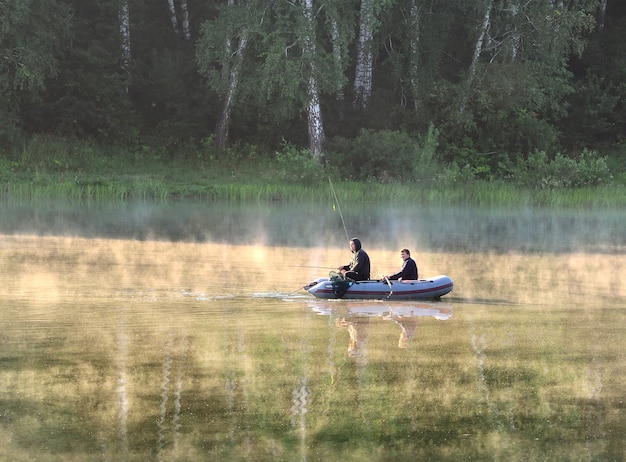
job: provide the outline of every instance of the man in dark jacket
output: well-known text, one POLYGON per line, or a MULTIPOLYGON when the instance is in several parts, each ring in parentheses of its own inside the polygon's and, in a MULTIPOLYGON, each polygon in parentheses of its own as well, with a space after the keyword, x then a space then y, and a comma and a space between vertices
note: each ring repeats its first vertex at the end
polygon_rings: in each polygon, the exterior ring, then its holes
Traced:
POLYGON ((396 280, 400 279, 405 280, 418 280, 418 270, 417 266, 415 262, 410 256, 410 251, 406 248, 401 250, 401 256, 403 263, 401 270, 397 273, 392 275, 382 277, 391 280, 396 280))
POLYGON ((357 238, 350 239, 350 247, 353 255, 352 260, 349 264, 339 267, 338 270, 346 277, 358 281, 368 280, 370 277, 370 260, 368 254, 362 248, 361 241, 357 238))

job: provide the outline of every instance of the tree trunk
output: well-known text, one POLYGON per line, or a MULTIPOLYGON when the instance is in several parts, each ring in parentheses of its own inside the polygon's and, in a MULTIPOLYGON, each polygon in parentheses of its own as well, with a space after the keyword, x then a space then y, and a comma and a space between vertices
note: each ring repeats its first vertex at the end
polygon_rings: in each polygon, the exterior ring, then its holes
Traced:
POLYGON ((325 134, 323 124, 318 85, 316 78, 316 69, 314 61, 316 52, 315 49, 315 28, 313 12, 313 4, 312 0, 303 0, 303 13, 305 17, 306 31, 304 39, 304 52, 305 64, 309 71, 307 87, 307 106, 309 145, 311 152, 320 165, 324 165, 324 154, 325 134))
MULTIPOLYGON (((239 86, 241 67, 243 60, 243 55, 247 46, 247 32, 244 28, 240 34, 239 44, 235 53, 232 53, 233 41, 233 37, 227 37, 225 41, 225 54, 226 58, 221 70, 223 80, 227 89, 222 109, 216 127, 216 145, 221 148, 225 148, 228 143, 231 115, 234 102, 234 97, 239 86)), ((237 0, 228 0, 227 4, 229 8, 235 7, 237 0)))
POLYGON ((600 2, 598 14, 597 26, 599 30, 605 29, 604 28, 606 16, 607 0, 600 0, 600 2))
POLYGON ((120 4, 120 24, 121 46, 121 66, 124 73, 125 92, 128 93, 130 84, 131 76, 130 66, 131 60, 130 22, 129 4, 127 0, 122 0, 120 4))
MULTIPOLYGON (((240 71, 243 58, 243 54, 247 45, 247 32, 244 30, 241 35, 238 48, 234 58, 234 63, 230 67, 230 71, 228 79, 228 88, 225 97, 223 106, 216 129, 216 144, 223 149, 227 144, 230 124, 230 120, 234 97, 239 83, 240 71)), ((226 46, 230 48, 230 38, 226 46)))
POLYGON ((174 0, 168 0, 168 3, 170 15, 170 20, 174 31, 177 35, 179 33, 178 20, 176 14, 176 12, 174 0))
MULTIPOLYGON (((337 19, 334 17, 330 19, 331 25, 332 52, 335 66, 340 72, 343 68, 343 61, 342 50, 340 42, 341 40, 337 19)), ((344 94, 343 86, 338 86, 335 94, 337 102, 339 103, 340 119, 343 119, 344 114, 342 108, 345 95, 344 94)))
POLYGON ((513 2, 510 7, 509 10, 513 18, 512 21, 512 38, 511 57, 511 61, 515 62, 517 59, 520 47, 521 39, 520 35, 517 29, 517 16, 520 10, 519 2, 513 2))
MULTIPOLYGON (((184 38, 189 41, 191 38, 189 23, 188 5, 186 0, 182 0, 181 3, 180 8, 182 12, 182 27, 184 38)), ((175 34, 179 34, 180 30, 176 11, 175 0, 167 0, 169 8, 170 16, 170 20, 175 34)))
POLYGON ((354 82, 354 107, 361 110, 367 108, 371 97, 372 85, 372 78, 373 56, 372 46, 374 14, 373 9, 373 0, 361 0, 359 32, 357 47, 357 57, 354 82))
POLYGON ((463 114, 465 110, 473 82, 476 73, 476 69, 481 53, 482 53, 484 41, 491 24, 491 11, 493 3, 493 0, 489 0, 487 3, 478 39, 477 39, 472 59, 468 73, 468 77, 465 86, 465 88, 461 96, 461 102, 459 108, 459 117, 463 114))
POLYGON ((183 15, 182 25, 183 33, 186 40, 191 40, 190 26, 189 17, 188 5, 187 0, 182 0, 181 3, 182 17, 183 15))
POLYGON ((410 84, 414 107, 416 114, 419 110, 419 50, 420 28, 420 16, 421 12, 416 0, 412 0, 410 11, 410 32, 411 36, 410 43, 410 65, 409 74, 410 84))
POLYGON ((324 154, 325 134, 323 124, 319 95, 317 84, 315 78, 312 74, 309 78, 307 90, 308 102, 307 110, 308 118, 309 147, 314 157, 320 165, 324 165, 325 161, 324 154))

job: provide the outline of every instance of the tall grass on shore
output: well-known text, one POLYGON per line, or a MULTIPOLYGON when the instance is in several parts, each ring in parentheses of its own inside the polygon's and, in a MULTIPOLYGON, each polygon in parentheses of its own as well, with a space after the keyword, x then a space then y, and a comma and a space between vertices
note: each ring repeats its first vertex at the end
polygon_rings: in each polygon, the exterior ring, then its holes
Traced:
MULTIPOLYGON (((332 201, 327 181, 312 185, 301 185, 276 183, 246 184, 239 180, 226 183, 200 184, 175 184, 159 178, 135 178, 126 181, 66 182, 11 182, 0 188, 0 199, 34 200, 39 199, 63 199, 89 202, 139 200, 195 200, 245 202, 283 202, 332 201)), ((340 182, 335 181, 335 190, 340 202, 363 203, 396 202, 400 204, 435 205, 466 205, 488 207, 538 206, 543 207, 588 207, 593 208, 626 207, 626 188, 620 186, 551 190, 539 190, 523 189, 507 184, 476 181, 469 185, 428 186, 411 183, 396 183, 340 182)))
MULTIPOLYGON (((332 201, 327 178, 332 177, 339 202, 378 203, 392 201, 404 204, 435 205, 441 204, 498 207, 527 206, 560 207, 626 207, 626 185, 622 184, 570 187, 559 186, 560 181, 540 182, 538 186, 510 182, 481 180, 466 174, 466 169, 458 171, 442 166, 437 173, 402 181, 389 178, 354 181, 342 181, 332 166, 326 171, 319 167, 307 156, 299 152, 276 153, 276 160, 269 160, 256 154, 226 153, 218 156, 211 152, 188 155, 181 159, 162 151, 132 150, 110 152, 110 148, 95 147, 84 143, 34 138, 22 147, 0 157, 0 200, 11 199, 29 200, 46 199, 66 199, 74 201, 177 200, 220 200, 238 202, 279 202, 332 201)), ((539 156, 539 165, 546 160, 539 156)))

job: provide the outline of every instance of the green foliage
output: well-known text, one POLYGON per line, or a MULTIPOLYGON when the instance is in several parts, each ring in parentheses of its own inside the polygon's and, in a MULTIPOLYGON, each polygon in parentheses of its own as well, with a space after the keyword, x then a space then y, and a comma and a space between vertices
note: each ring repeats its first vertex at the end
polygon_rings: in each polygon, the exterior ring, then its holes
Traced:
POLYGON ((472 183, 476 180, 476 171, 468 163, 461 166, 457 162, 453 162, 445 167, 441 171, 437 176, 438 180, 438 184, 447 186, 462 185, 468 185, 472 183))
POLYGON ((417 162, 414 167, 414 178, 430 178, 441 166, 437 152, 437 149, 439 145, 439 130, 436 129, 433 124, 430 124, 426 133, 423 139, 419 150, 417 162))
MULTIPOLYGON (((316 177, 307 164, 307 84, 310 73, 315 72, 328 142, 328 162, 345 177, 389 182, 449 179, 451 185, 476 180, 496 181, 507 177, 529 153, 543 152, 556 163, 558 151, 564 159, 585 148, 608 155, 606 161, 616 181, 626 181, 626 166, 620 153, 624 140, 626 76, 626 7, 613 1, 601 28, 596 27, 596 0, 522 3, 503 8, 501 3, 461 0, 434 3, 421 0, 411 2, 373 1, 373 93, 367 111, 350 107, 360 5, 349 0, 313 0, 314 23, 309 22, 298 2, 223 2, 189 0, 191 40, 186 40, 171 24, 166 1, 158 5, 142 0, 130 0, 132 58, 130 82, 120 66, 119 0, 88 2, 77 0, 0 1, 0 145, 19 146, 19 135, 53 134, 107 142, 124 161, 160 163, 170 158, 183 163, 197 161, 208 170, 217 163, 235 173, 247 169, 249 164, 268 166, 280 161, 284 181, 316 177), (229 147, 218 151, 209 141, 230 89, 232 70, 239 70, 232 102, 229 147), (488 35, 474 68, 472 59, 487 4, 492 4, 488 35), (244 36, 247 44, 240 61, 236 52, 244 36), (298 165, 298 174, 288 173, 288 166, 298 165), (441 132, 425 130, 435 125, 441 132), (448 164, 442 166, 438 151, 448 164)), ((30 169, 84 169, 86 160, 60 147, 27 157, 35 160, 30 169)), ((575 158, 576 169, 603 170, 575 158)), ((581 184, 598 182, 593 175, 564 183, 581 184)), ((571 170, 568 160, 558 160, 565 172, 571 170)))
POLYGON ((40 90, 44 88, 44 82, 47 77, 56 74, 58 70, 58 64, 55 53, 68 31, 69 9, 61 2, 53 2, 49 0, 34 2, 26 2, 19 0, 7 0, 0 3, 0 52, 3 58, 0 62, 0 93, 6 96, 15 97, 15 92, 27 90, 40 90))
POLYGON ((622 102, 626 93, 626 20, 625 4, 615 2, 611 8, 611 14, 605 18, 605 27, 590 35, 583 56, 572 59, 571 67, 574 73, 576 91, 568 99, 570 110, 567 118, 563 121, 562 128, 563 133, 562 144, 565 149, 572 150, 584 147, 605 150, 615 143, 619 144, 624 138, 623 126, 626 119, 626 106, 622 102))
MULTIPOLYGON (((625 185, 604 182, 599 186, 572 187, 575 183, 590 185, 604 174, 603 159, 592 152, 583 153, 573 164, 571 160, 550 161, 543 153, 536 153, 526 164, 524 172, 538 170, 554 175, 561 168, 570 168, 569 177, 572 188, 557 187, 548 180, 544 188, 506 182, 479 180, 472 166, 453 163, 447 166, 440 166, 432 181, 341 181, 334 167, 325 171, 314 161, 309 153, 285 142, 280 152, 274 152, 272 161, 267 161, 268 155, 251 146, 232 147, 224 151, 217 149, 208 138, 203 146, 187 147, 197 155, 169 155, 161 149, 141 144, 117 149, 72 139, 62 139, 50 137, 37 137, 27 143, 17 145, 0 157, 0 198, 61 198, 80 201, 101 201, 139 199, 148 200, 162 200, 190 198, 206 200, 251 201, 290 201, 329 200, 328 176, 332 177, 340 202, 347 199, 365 202, 393 201, 427 204, 466 204, 490 206, 511 206, 516 205, 626 207, 625 185)), ((430 138, 431 154, 435 143, 430 138)), ((426 137, 421 145, 427 146, 426 137)), ((544 176, 536 175, 540 182, 544 176)))
POLYGON ((614 177, 614 179, 624 185, 626 185, 626 140, 614 146, 614 147, 611 151, 609 156, 607 156, 607 164, 614 177))
POLYGON ((438 131, 431 126, 426 134, 422 143, 403 132, 391 131, 378 131, 363 129, 355 139, 337 137, 328 141, 328 161, 333 167, 337 168, 343 178, 348 178, 362 180, 366 179, 385 182, 389 181, 426 180, 431 180, 439 167, 436 152, 438 131))
POLYGON ((606 185, 611 183, 612 177, 605 158, 592 151, 584 150, 577 159, 566 157, 559 153, 551 160, 544 151, 536 151, 526 159, 519 162, 511 171, 512 177, 517 184, 526 187, 547 189, 564 188, 575 188, 606 185))
POLYGON ((296 149, 293 145, 285 142, 282 147, 282 150, 275 153, 275 157, 277 178, 287 183, 292 183, 306 185, 313 185, 318 184, 326 178, 327 174, 316 160, 308 149, 300 150, 296 149))
POLYGON ((553 69, 534 63, 504 63, 502 64, 489 64, 484 70, 480 85, 469 98, 464 112, 458 120, 448 119, 443 130, 446 135, 446 141, 462 152, 460 158, 454 154, 449 157, 459 162, 468 162, 476 168, 491 173, 496 173, 498 164, 506 159, 505 153, 516 155, 537 150, 551 151, 557 144, 559 135, 554 123, 566 113, 564 97, 573 91, 566 77, 553 69))
POLYGON ((47 0, 28 2, 20 0, 8 0, 0 2, 0 122, 0 143, 13 142, 16 131, 33 116, 23 108, 24 101, 38 100, 45 89, 46 80, 57 75, 60 67, 58 57, 59 50, 63 48, 69 35, 70 15, 69 8, 62 2, 47 0))

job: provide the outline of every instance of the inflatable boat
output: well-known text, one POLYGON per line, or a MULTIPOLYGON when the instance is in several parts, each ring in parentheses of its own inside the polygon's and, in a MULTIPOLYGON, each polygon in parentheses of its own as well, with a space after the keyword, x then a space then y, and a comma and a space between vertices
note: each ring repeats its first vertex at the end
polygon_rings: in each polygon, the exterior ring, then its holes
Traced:
POLYGON ((306 285, 304 289, 317 298, 326 299, 342 298, 347 299, 377 299, 400 300, 420 300, 437 299, 453 290, 453 281, 447 275, 439 275, 434 277, 425 279, 400 281, 380 280, 354 281, 347 279, 339 279, 319 278, 306 285))

